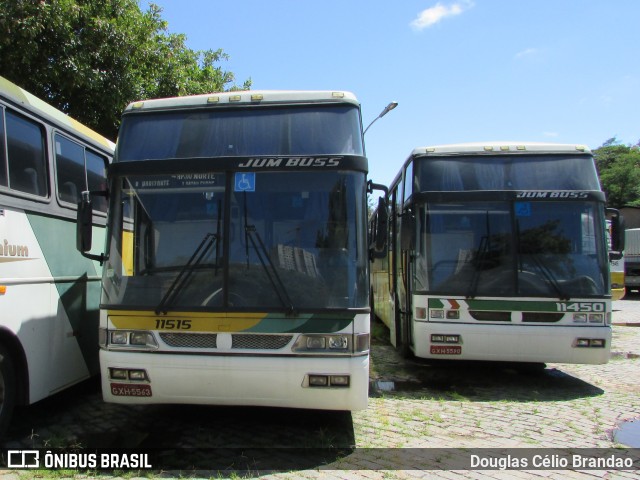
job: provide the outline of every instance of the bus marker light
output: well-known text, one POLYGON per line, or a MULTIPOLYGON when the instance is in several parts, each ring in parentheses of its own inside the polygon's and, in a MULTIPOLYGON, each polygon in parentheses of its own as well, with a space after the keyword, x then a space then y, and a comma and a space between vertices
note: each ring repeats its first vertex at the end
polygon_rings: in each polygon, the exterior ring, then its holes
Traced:
POLYGON ((6 292, 7 291, 7 287, 4 285, 0 285, 0 295, 4 295, 6 292))
POLYGON ((416 307, 416 314, 415 312, 416 319, 426 319, 427 309, 423 307, 416 307))
POLYGON ((208 97, 207 102, 207 103, 211 104, 212 103, 218 103, 220 99, 219 100, 219 96, 211 96, 213 97, 208 97))
POLYGON ((329 380, 328 376, 324 375, 313 375, 311 374, 308 376, 309 380, 309 386, 312 387, 324 387, 328 386, 329 382, 329 380))
POLYGON ((146 371, 147 370, 135 370, 131 369, 133 370, 129 370, 129 380, 134 381, 148 381, 148 377, 146 371))
POLYGON ((335 98, 344 98, 344 92, 332 92, 332 97, 335 98))
POLYGON ((449 319, 458 319, 460 318, 460 314, 458 310, 447 310, 446 313, 446 318, 449 319))
POLYGON ((229 97, 229 101, 232 102, 237 102, 241 101, 241 95, 233 95, 229 97))
POLYGON ((110 368, 109 373, 110 379, 115 380, 126 380, 128 379, 127 370, 125 369, 114 368, 110 368))
POLYGON ((444 336, 442 335, 431 335, 431 342, 434 343, 444 343, 444 336))
POLYGON ((604 317, 602 313, 596 313, 594 314, 589 314, 589 322, 592 323, 603 323, 604 317))
POLYGON ((575 343, 575 346, 580 348, 584 348, 589 347, 590 343, 590 339, 578 338, 575 343))
POLYGON ((325 349, 326 347, 326 341, 324 337, 316 336, 309 336, 311 337, 307 337, 307 348, 310 349, 325 349))
POLYGON ((370 348, 370 334, 354 334, 355 342, 354 353, 367 352, 370 348))
POLYGON ((344 387, 348 387, 350 384, 350 376, 348 375, 331 375, 330 378, 330 385, 333 386, 344 387))
POLYGON ((573 315, 573 322, 576 323, 583 323, 587 322, 587 314, 583 313, 577 313, 573 315))
POLYGON ((346 337, 344 336, 330 336, 329 338, 328 336, 329 344, 329 348, 332 349, 341 349, 343 350, 348 348, 348 341, 346 337))
POLYGON ((128 332, 124 331, 112 331, 110 337, 110 342, 111 344, 120 345, 126 345, 128 342, 128 332))
POLYGON ((251 101, 260 101, 264 98, 262 94, 252 94, 251 97, 251 101))
POLYGON ((445 336, 445 343, 460 343, 460 336, 458 335, 449 335, 445 336))
POLYGON ((444 310, 431 310, 430 317, 436 319, 443 319, 444 317, 444 310))

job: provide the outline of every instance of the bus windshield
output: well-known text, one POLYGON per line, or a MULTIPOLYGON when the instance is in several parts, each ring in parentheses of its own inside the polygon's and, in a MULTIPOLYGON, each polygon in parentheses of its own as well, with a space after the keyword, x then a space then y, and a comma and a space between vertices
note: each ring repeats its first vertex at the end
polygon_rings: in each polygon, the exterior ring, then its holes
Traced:
POLYGON ((178 175, 126 175, 116 178, 112 201, 110 252, 105 275, 103 305, 113 308, 195 311, 199 310, 270 309, 297 311, 301 309, 360 308, 367 306, 368 292, 357 285, 366 285, 367 254, 364 224, 366 218, 365 173, 336 171, 281 172, 218 172, 178 175))
POLYGON ((467 156, 424 158, 418 161, 417 191, 464 191, 487 190, 575 190, 598 191, 600 187, 594 161, 590 155, 577 155, 546 154, 542 155, 476 156, 467 156))
POLYGON ((603 238, 601 209, 596 202, 554 201, 460 201, 455 203, 434 203, 418 207, 418 254, 415 279, 417 290, 473 297, 477 295, 508 296, 549 296, 562 299, 605 295, 608 291, 606 248, 598 244, 603 238))
POLYGON ((332 154, 363 155, 359 110, 356 106, 346 105, 318 104, 295 107, 263 107, 185 111, 133 114, 124 116, 118 143, 117 157, 119 162, 175 158, 192 158, 261 155, 321 155, 332 154))

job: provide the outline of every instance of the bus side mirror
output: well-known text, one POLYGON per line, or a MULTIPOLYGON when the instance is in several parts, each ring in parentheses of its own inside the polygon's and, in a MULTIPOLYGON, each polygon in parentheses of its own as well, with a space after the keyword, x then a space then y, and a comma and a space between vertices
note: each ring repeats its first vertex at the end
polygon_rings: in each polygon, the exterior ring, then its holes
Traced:
POLYGON ((610 232, 611 242, 609 253, 609 260, 618 260, 622 258, 625 245, 625 225, 624 218, 618 210, 610 208, 606 209, 607 217, 609 217, 611 222, 610 232))
POLYGON ((92 260, 99 261, 101 266, 105 259, 104 254, 96 255, 88 253, 91 249, 92 245, 93 207, 89 192, 85 190, 82 194, 81 200, 78 202, 77 209, 76 240, 76 248, 83 256, 92 260))
POLYGON ((370 258, 372 259, 385 257, 387 255, 388 235, 388 224, 389 218, 387 200, 383 197, 379 197, 378 202, 378 206, 372 218, 373 221, 371 226, 370 251, 370 258))

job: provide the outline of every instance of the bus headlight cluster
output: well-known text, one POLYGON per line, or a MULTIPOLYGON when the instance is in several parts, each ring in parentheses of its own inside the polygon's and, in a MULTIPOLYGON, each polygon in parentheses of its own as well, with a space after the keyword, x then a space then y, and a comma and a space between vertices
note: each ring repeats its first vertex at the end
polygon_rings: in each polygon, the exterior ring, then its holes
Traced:
POLYGON ((430 318, 435 319, 445 319, 456 320, 460 318, 460 314, 459 310, 430 310, 430 318))
POLYGON ((158 348, 158 345, 152 333, 147 331, 138 331, 117 330, 113 331, 109 331, 107 338, 108 339, 107 346, 113 348, 121 348, 145 350, 154 350, 158 348))
POLYGON ((601 324, 604 323, 605 317, 603 313, 573 313, 573 323, 597 323, 601 324))
POLYGON ((597 339, 583 338, 577 338, 575 341, 574 346, 578 348, 605 348, 606 344, 606 339, 601 339, 595 338, 597 339))
POLYGON ((109 376, 110 380, 126 380, 136 382, 149 382, 149 378, 146 370, 140 369, 111 368, 109 368, 109 376))
POLYGON ((461 340, 460 335, 449 335, 435 334, 431 334, 431 343, 439 343, 456 344, 460 344, 461 340))
POLYGON ((348 388, 350 385, 350 375, 341 375, 331 374, 327 375, 323 374, 308 374, 306 383, 307 384, 303 386, 314 387, 337 387, 348 388))
POLYGON ((293 353, 341 353, 345 354, 358 353, 363 353, 369 351, 369 334, 358 334, 354 335, 348 334, 314 335, 303 334, 299 336, 292 348, 293 353))

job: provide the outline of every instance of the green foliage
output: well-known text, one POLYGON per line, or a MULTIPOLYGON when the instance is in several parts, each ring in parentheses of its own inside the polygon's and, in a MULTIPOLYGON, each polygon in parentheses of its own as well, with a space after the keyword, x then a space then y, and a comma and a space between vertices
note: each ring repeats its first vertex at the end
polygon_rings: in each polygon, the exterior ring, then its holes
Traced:
POLYGON ((602 146, 594 150, 594 153, 602 187, 606 194, 608 207, 619 208, 626 206, 640 206, 640 150, 639 145, 621 145, 614 136, 605 142, 602 146))
MULTIPOLYGON (((213 92, 236 88, 233 75, 217 65, 228 56, 221 50, 194 51, 186 47, 186 36, 182 34, 168 34, 166 21, 161 18, 161 9, 152 3, 144 13, 135 0, 0 0, 0 70, 5 77, 109 138, 115 139, 123 109, 129 102, 143 99, 213 92)), ((249 79, 240 88, 249 89, 251 84, 249 79)))

